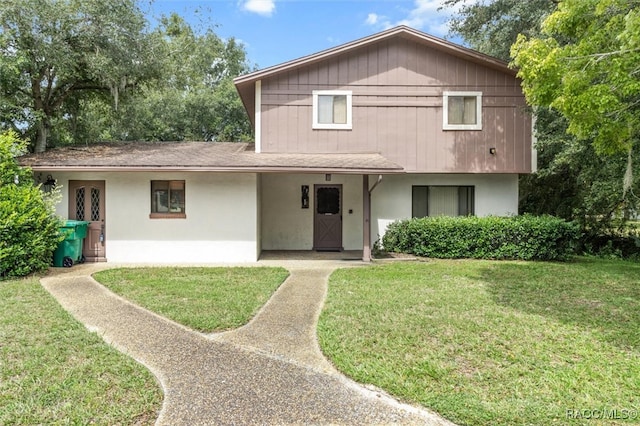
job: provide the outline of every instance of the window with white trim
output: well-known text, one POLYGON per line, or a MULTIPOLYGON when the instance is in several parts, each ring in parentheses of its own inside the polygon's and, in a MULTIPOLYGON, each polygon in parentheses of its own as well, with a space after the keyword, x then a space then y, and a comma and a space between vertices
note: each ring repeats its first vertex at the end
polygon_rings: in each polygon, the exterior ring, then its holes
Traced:
POLYGON ((465 216, 474 215, 475 209, 475 188, 472 186, 416 186, 412 186, 412 217, 441 216, 465 216))
POLYGON ((352 91, 330 90, 319 90, 312 92, 313 102, 313 129, 352 129, 352 91))
POLYGON ((445 91, 443 94, 443 130, 482 130, 482 92, 463 92, 445 91))

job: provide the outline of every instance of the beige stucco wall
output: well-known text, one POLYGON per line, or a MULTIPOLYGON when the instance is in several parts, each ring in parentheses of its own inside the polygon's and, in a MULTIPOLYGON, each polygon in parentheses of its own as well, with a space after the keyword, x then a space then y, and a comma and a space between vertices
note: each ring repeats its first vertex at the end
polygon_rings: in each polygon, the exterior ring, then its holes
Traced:
MULTIPOLYGON (((362 249, 363 240, 362 183, 362 175, 332 175, 330 183, 325 181, 325 175, 309 174, 288 175, 282 174, 262 174, 262 227, 261 238, 263 250, 311 250, 313 246, 313 184, 343 184, 343 245, 346 250, 355 250, 362 249), (300 207, 301 185, 310 185, 310 209, 304 209, 300 207)), ((477 216, 505 216, 518 214, 518 174, 412 174, 410 175, 384 175, 381 183, 372 191, 372 224, 371 237, 373 243, 382 235, 388 224, 395 220, 411 217, 412 185, 443 185, 464 186, 469 185, 475 187, 475 211, 477 216)), ((371 175, 369 181, 372 187, 376 181, 377 175, 371 175)))
MULTIPOLYGON (((516 215, 518 211, 518 174, 413 174, 411 175, 392 175, 384 176, 381 182, 374 190, 372 194, 372 221, 371 238, 373 243, 384 235, 387 225, 395 220, 411 218, 412 213, 412 185, 432 185, 475 186, 475 216, 503 216, 516 215)), ((378 177, 372 175, 369 180, 373 184, 378 177)))
MULTIPOLYGON (((342 184, 343 246, 346 250, 363 249, 362 175, 331 175, 331 182, 325 181, 325 174, 231 173, 156 173, 142 172, 118 173, 51 173, 63 188, 63 198, 56 211, 63 218, 68 218, 68 180, 106 180, 106 257, 109 262, 136 263, 177 263, 256 262, 261 250, 311 250, 313 246, 314 184, 342 184), (186 180, 186 219, 150 219, 150 180, 186 180), (310 185, 310 208, 301 209, 301 185, 310 185)), ((478 216, 517 214, 518 176, 514 174, 416 174, 410 175, 386 175, 372 193, 372 243, 380 237, 390 222, 411 217, 412 185, 475 185, 475 211, 478 216)), ((377 174, 369 177, 370 187, 377 181, 377 174)))
POLYGON ((106 180, 106 256, 108 262, 160 263, 255 262, 258 255, 258 206, 257 175, 252 173, 239 173, 235 174, 135 172, 125 173, 52 173, 58 184, 63 186, 63 198, 56 211, 63 218, 68 218, 68 180, 106 180), (186 219, 150 219, 150 180, 186 180, 186 219))
POLYGON ((362 225, 363 221, 362 202, 362 175, 331 175, 331 181, 327 182, 324 174, 263 174, 261 197, 262 203, 261 232, 262 250, 311 250, 313 246, 313 209, 314 205, 313 188, 315 184, 342 184, 343 246, 345 250, 362 249, 362 225), (301 209, 301 185, 309 185, 310 205, 308 209, 301 209))

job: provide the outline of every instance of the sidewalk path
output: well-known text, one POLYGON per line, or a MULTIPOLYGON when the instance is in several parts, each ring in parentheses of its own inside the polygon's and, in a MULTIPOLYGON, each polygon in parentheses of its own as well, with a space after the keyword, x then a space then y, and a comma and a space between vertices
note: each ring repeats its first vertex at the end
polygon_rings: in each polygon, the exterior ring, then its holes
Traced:
POLYGON ((425 410, 399 403, 377 391, 365 388, 340 375, 321 354, 315 336, 315 326, 326 293, 327 279, 335 267, 290 268, 291 275, 259 313, 249 324, 235 331, 207 336, 193 331, 139 307, 112 293, 88 276, 97 269, 106 269, 106 265, 78 265, 65 273, 61 272, 41 279, 43 286, 71 313, 91 330, 97 332, 108 342, 145 365, 157 376, 164 390, 164 402, 157 425, 330 424, 351 425, 396 424, 451 425, 447 421, 425 410))
POLYGON ((320 268, 306 269, 288 268, 291 274, 278 290, 250 323, 243 327, 226 333, 211 335, 217 341, 227 342, 274 356, 284 360, 315 368, 330 374, 339 374, 322 354, 316 338, 316 325, 326 295, 328 278, 335 268, 326 266, 320 268))

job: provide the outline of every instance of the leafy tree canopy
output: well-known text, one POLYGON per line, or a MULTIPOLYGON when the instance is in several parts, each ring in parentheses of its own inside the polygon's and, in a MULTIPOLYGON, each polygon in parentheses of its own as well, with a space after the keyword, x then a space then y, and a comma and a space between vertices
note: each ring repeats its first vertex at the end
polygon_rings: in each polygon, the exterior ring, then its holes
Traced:
POLYGON ((232 81, 234 77, 250 71, 244 48, 232 38, 223 40, 210 29, 196 31, 177 14, 161 17, 159 24, 149 35, 155 53, 154 78, 138 83, 134 90, 128 90, 120 100, 117 110, 113 108, 112 99, 104 92, 94 92, 90 96, 70 97, 64 107, 64 112, 54 123, 51 139, 53 144, 88 143, 96 141, 181 141, 186 140, 209 141, 241 141, 251 139, 251 129, 249 121, 232 81))
POLYGON ((592 139, 597 154, 610 154, 630 151, 633 145, 637 145, 640 134, 640 9, 638 0, 566 0, 560 2, 557 10, 544 21, 542 29, 543 36, 531 38, 521 35, 512 49, 515 64, 519 69, 519 75, 523 80, 523 88, 529 104, 539 106, 549 106, 561 112, 568 119, 568 131, 580 139, 592 139))
POLYGON ((20 167, 15 158, 27 153, 27 145, 26 141, 20 139, 15 131, 0 132, 0 187, 7 185, 14 185, 18 186, 33 185, 33 180, 31 169, 20 167))
POLYGON ((52 120, 59 116, 68 99, 82 92, 109 91, 117 101, 119 92, 145 78, 150 69, 149 62, 154 56, 145 32, 146 21, 134 0, 3 0, 0 10, 0 124, 16 128, 33 127, 36 133, 35 152, 45 151, 52 120))
POLYGON ((238 75, 250 71, 243 46, 232 39, 222 40, 210 29, 197 33, 178 15, 164 16, 152 31, 136 0, 5 0, 0 5, 0 128, 20 130, 32 139, 35 152, 42 152, 49 146, 110 140, 223 140, 230 141, 251 139, 251 128, 232 81, 238 75))
POLYGON ((210 28, 199 34, 177 14, 162 18, 158 32, 161 41, 160 48, 164 52, 159 72, 160 78, 146 84, 128 100, 119 113, 109 131, 111 137, 122 140, 171 140, 234 141, 247 140, 252 136, 249 121, 232 81, 234 77, 250 71, 243 46, 238 44, 233 38, 222 40, 210 28))
POLYGON ((544 18, 555 9, 557 0, 504 0, 478 1, 471 3, 465 0, 444 0, 443 8, 458 8, 458 11, 450 23, 451 32, 458 34, 464 38, 471 48, 506 61, 510 60, 510 47, 520 33, 529 36, 538 36, 541 24, 544 18))
MULTIPOLYGON (((630 194, 639 193, 640 181, 631 179, 629 164, 637 164, 639 152, 619 152, 608 155, 599 155, 603 150, 593 143, 598 131, 585 134, 579 139, 567 130, 571 120, 557 109, 550 107, 552 97, 534 103, 536 116, 535 129, 537 139, 538 173, 520 176, 520 211, 541 214, 547 213, 579 222, 586 236, 585 240, 611 230, 615 218, 624 219, 637 212, 638 198, 630 194), (626 174, 628 179, 624 186, 622 176, 626 174)), ((536 75, 535 83, 543 86, 548 83, 553 89, 548 93, 559 94, 562 82, 571 76, 564 67, 574 66, 574 72, 583 72, 569 53, 564 58, 548 56, 553 47, 558 49, 578 43, 593 44, 598 39, 590 40, 591 34, 577 29, 599 30, 607 16, 613 17, 613 12, 632 11, 619 7, 623 2, 608 2, 608 8, 597 10, 595 1, 562 2, 559 9, 557 0, 491 0, 468 3, 461 0, 447 0, 444 4, 448 7, 460 6, 451 28, 452 32, 460 34, 471 47, 508 61, 511 48, 520 35, 520 47, 530 44, 536 46, 542 45, 544 49, 529 52, 526 60, 541 64, 539 71, 551 63, 560 68, 544 68, 550 75, 536 75), (570 5, 572 9, 581 6, 566 23, 567 28, 574 24, 572 35, 549 32, 552 24, 546 23, 543 31, 542 24, 549 15, 549 21, 568 18, 567 9, 570 5), (602 18, 595 21, 596 14, 602 18)), ((607 71, 606 63, 615 55, 592 56, 582 53, 582 64, 598 60, 601 72, 607 71)), ((607 74, 600 74, 601 81, 585 82, 581 87, 603 82, 607 74)), ((610 29, 613 44, 619 34, 622 40, 627 37, 610 29)), ((595 52, 617 52, 615 48, 595 52)), ((600 98, 595 96, 591 100, 598 104, 600 98)), ((574 76, 580 84, 580 73, 574 76)), ((591 107, 590 113, 598 110, 591 107)), ((619 14, 617 20, 626 15, 619 14)))
MULTIPOLYGON (((521 196, 520 211, 538 214, 550 214, 578 222, 581 226, 587 240, 598 234, 607 233, 617 225, 624 226, 624 220, 629 218, 637 208, 638 198, 630 195, 639 191, 640 187, 638 180, 628 189, 628 196, 624 196, 624 183, 622 178, 628 166, 628 153, 618 153, 605 156, 596 154, 594 146, 589 140, 580 140, 567 132, 567 119, 551 108, 540 107, 536 108, 536 127, 538 160, 539 168, 536 174, 521 176, 520 183, 521 196)), ((640 152, 633 152, 632 159, 635 164, 640 160, 640 152)))

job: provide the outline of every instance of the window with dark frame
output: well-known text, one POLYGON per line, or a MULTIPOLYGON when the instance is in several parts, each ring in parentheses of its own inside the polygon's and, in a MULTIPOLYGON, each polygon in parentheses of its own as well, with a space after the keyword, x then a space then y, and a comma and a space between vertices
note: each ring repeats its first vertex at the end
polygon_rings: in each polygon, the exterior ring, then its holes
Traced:
POLYGON ((156 180, 151 182, 151 209, 150 218, 186 218, 185 203, 185 181, 171 180, 156 180))
POLYGON ((471 186, 425 186, 417 185, 412 187, 412 217, 417 218, 431 216, 469 216, 475 214, 475 187, 471 186))

